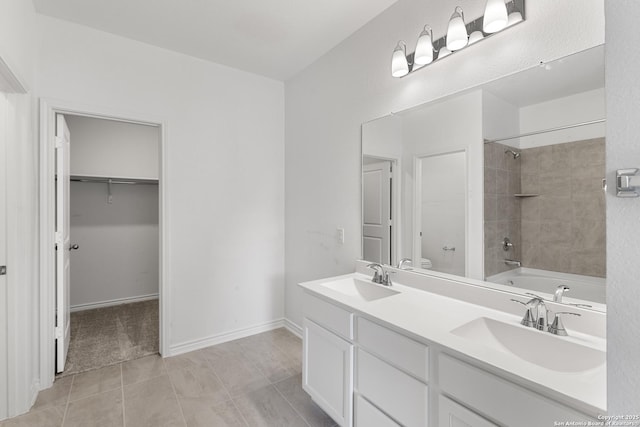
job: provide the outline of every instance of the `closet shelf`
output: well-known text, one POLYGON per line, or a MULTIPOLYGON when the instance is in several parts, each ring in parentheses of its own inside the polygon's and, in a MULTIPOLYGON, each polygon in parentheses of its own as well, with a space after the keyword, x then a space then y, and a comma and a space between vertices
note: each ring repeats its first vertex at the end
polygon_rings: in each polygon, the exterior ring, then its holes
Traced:
POLYGON ((160 181, 157 179, 137 178, 121 177, 88 176, 83 175, 71 175, 69 180, 76 182, 85 182, 113 184, 132 184, 130 185, 140 184, 157 185, 160 181))
POLYGON ((518 193, 513 195, 516 197, 523 198, 531 197, 535 197, 539 196, 539 194, 529 193, 518 193))

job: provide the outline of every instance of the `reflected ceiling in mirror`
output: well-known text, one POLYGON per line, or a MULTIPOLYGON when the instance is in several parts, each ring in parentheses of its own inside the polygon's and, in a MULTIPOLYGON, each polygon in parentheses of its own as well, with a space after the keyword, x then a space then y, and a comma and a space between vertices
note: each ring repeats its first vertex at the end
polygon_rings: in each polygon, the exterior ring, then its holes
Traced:
POLYGON ((592 301, 594 306, 603 309, 606 271, 605 259, 604 126, 604 46, 600 46, 487 83, 479 87, 363 124, 362 130, 363 180, 363 259, 396 265, 405 258, 402 266, 431 274, 453 274, 496 283, 495 287, 519 293, 535 292, 551 298, 558 284, 568 285, 567 301, 592 301), (448 162, 459 152, 464 160, 455 167, 448 162))

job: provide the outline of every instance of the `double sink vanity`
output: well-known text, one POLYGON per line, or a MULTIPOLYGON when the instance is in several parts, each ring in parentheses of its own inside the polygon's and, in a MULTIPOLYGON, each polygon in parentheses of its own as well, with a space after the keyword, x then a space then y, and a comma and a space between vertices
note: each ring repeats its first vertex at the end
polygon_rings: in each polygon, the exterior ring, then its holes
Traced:
POLYGON ((606 413, 606 314, 575 305, 543 301, 551 321, 556 313, 567 312, 580 315, 563 317, 568 336, 562 336, 520 324, 529 308, 515 302, 528 303, 534 298, 484 286, 471 280, 443 274, 431 275, 385 267, 392 277, 392 284, 387 287, 372 281, 373 272, 365 261, 357 261, 354 274, 301 283, 303 290, 303 389, 341 426, 375 427, 396 426, 466 426, 477 427, 500 426, 536 427, 553 426, 559 423, 598 421, 598 416, 606 413))

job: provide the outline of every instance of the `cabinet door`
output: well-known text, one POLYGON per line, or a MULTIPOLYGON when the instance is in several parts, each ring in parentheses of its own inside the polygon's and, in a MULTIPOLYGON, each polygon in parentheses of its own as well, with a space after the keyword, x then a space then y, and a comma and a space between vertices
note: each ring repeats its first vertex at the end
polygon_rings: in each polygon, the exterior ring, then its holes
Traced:
POLYGON ((305 318, 303 324, 303 388, 323 410, 337 422, 342 427, 352 427, 353 399, 353 345, 309 320, 305 318))
POLYGON ((441 395, 439 398, 439 427, 496 427, 496 425, 486 420, 478 415, 449 399, 441 395))

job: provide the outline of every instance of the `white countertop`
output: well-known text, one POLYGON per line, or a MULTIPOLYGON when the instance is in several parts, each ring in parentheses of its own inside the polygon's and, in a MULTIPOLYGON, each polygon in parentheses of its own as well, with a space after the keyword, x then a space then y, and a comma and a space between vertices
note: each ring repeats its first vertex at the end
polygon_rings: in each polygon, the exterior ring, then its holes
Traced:
MULTIPOLYGON (((299 285, 312 294, 347 308, 355 313, 399 329, 428 344, 436 344, 450 350, 453 355, 457 352, 496 369, 504 376, 528 388, 553 398, 561 399, 562 402, 594 417, 606 413, 606 363, 592 370, 575 373, 566 373, 550 370, 525 361, 510 353, 449 333, 454 329, 482 316, 518 326, 522 317, 502 311, 444 296, 425 290, 394 283, 392 287, 398 294, 372 301, 362 301, 321 285, 334 280, 351 277, 370 282, 371 276, 355 273, 346 275, 302 283, 299 285)), ((606 339, 568 330, 570 337, 558 337, 606 352, 606 339)), ((451 286, 455 286, 454 282, 443 278, 425 277, 426 281, 438 282, 445 281, 451 286)), ((496 292, 496 298, 506 298, 500 292, 496 292)))

